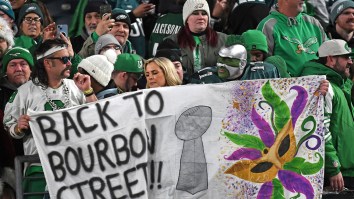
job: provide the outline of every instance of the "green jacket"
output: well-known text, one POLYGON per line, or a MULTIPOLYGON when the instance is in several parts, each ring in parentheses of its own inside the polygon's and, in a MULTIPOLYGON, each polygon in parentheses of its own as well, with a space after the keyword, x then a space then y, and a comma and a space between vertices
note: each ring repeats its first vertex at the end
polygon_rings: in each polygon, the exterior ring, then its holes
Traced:
POLYGON ((316 54, 320 45, 327 39, 326 35, 320 23, 314 18, 305 14, 300 13, 295 17, 288 17, 274 9, 273 9, 268 16, 261 21, 258 26, 257 29, 261 31, 266 35, 267 39, 269 55, 280 55, 286 61, 289 73, 294 77, 299 76, 302 70, 302 67, 305 62, 318 58, 316 54))
POLYGON ((330 82, 330 86, 325 98, 325 119, 324 123, 326 132, 325 133, 325 174, 328 176, 333 176, 341 172, 343 176, 354 177, 354 149, 353 145, 354 137, 354 109, 349 90, 346 86, 350 86, 342 76, 332 69, 317 62, 306 62, 302 74, 303 76, 310 75, 325 75, 330 82))
POLYGON ((15 44, 14 46, 16 46, 28 49, 33 56, 34 56, 34 53, 39 44, 43 43, 42 42, 42 38, 40 35, 38 38, 34 39, 30 37, 25 35, 21 35, 21 36, 15 38, 14 40, 15 44))

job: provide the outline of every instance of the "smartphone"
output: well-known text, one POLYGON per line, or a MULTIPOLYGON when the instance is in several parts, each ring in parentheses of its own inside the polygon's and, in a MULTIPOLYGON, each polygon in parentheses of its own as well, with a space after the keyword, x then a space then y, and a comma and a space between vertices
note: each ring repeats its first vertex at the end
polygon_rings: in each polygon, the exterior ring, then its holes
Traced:
POLYGON ((60 38, 60 33, 61 33, 66 37, 68 37, 68 25, 66 24, 59 24, 55 27, 57 27, 57 37, 60 38))
POLYGON ((101 5, 100 8, 100 14, 101 18, 106 14, 111 13, 112 12, 112 8, 111 5, 101 5))

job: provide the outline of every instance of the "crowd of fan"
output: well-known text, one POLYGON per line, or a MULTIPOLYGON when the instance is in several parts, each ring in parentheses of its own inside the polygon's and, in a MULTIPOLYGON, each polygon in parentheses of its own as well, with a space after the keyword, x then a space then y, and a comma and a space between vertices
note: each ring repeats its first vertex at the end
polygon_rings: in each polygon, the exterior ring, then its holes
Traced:
MULTIPOLYGON (((275 0, 177 0, 152 1, 145 3, 136 0, 122 1, 87 0, 79 2, 68 32, 60 30, 43 2, 28 0, 0 0, 0 58, 2 75, 0 79, 0 113, 2 121, 0 136, 0 198, 14 198, 14 157, 20 155, 32 155, 38 153, 30 131, 28 110, 43 111, 52 111, 91 102, 116 95, 141 89, 188 84, 206 84, 240 80, 298 77, 308 75, 326 75, 327 80, 321 82, 318 92, 325 97, 325 186, 330 186, 333 190, 341 191, 345 188, 354 189, 354 148, 350 146, 354 138, 354 102, 352 49, 354 45, 354 2, 350 0, 325 1, 275 0), (111 12, 101 13, 100 8, 109 5, 113 8, 111 12)), ((45 191, 45 179, 37 179, 24 183, 26 192, 45 191)), ((25 176, 44 176, 41 164, 32 164, 26 168, 25 176)))

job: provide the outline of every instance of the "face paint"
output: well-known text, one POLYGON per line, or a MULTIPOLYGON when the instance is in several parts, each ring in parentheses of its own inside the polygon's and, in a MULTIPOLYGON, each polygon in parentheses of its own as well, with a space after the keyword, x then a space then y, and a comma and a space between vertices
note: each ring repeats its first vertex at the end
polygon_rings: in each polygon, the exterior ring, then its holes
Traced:
POLYGON ((226 67, 222 66, 218 66, 217 70, 219 78, 224 79, 226 79, 230 77, 230 73, 228 69, 226 67))
POLYGON ((217 61, 218 70, 218 74, 220 78, 228 80, 233 80, 239 78, 243 73, 244 68, 246 67, 247 59, 247 52, 244 46, 239 44, 237 44, 227 47, 222 47, 219 52, 218 54, 219 54, 217 61))
POLYGON ((225 79, 230 80, 236 79, 242 75, 244 68, 241 64, 241 60, 234 58, 224 57, 218 56, 217 64, 218 68, 218 75, 221 79, 225 79))

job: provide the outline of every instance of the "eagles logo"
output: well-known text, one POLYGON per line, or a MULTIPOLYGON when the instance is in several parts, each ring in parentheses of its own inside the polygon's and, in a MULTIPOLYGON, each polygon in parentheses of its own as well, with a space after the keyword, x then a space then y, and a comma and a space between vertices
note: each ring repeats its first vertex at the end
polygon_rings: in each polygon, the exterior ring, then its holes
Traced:
POLYGON ((12 53, 8 55, 15 57, 16 57, 22 54, 19 52, 16 53, 12 53))
POLYGON ((347 43, 346 42, 344 48, 349 52, 351 52, 351 49, 349 47, 347 43))
POLYGON ((296 44, 296 46, 297 50, 295 52, 298 54, 302 54, 300 53, 304 52, 308 54, 315 54, 316 52, 310 48, 313 45, 318 43, 318 39, 315 37, 311 37, 307 39, 303 44, 300 40, 301 39, 294 38, 290 38, 287 36, 283 35, 282 38, 290 43, 296 44))
POLYGON ((25 12, 27 13, 33 11, 37 9, 36 7, 32 6, 28 8, 27 8, 25 12))
POLYGON ((127 19, 127 16, 123 14, 116 16, 116 18, 114 19, 118 20, 122 20, 127 19))
POLYGON ((141 60, 139 60, 138 62, 137 60, 138 66, 138 68, 142 68, 143 66, 143 64, 141 60))
POLYGON ((9 10, 9 8, 7 6, 3 5, 1 5, 1 8, 4 10, 9 10))
POLYGON ((344 5, 342 3, 337 9, 337 13, 341 13, 343 8, 344 8, 344 5))
POLYGON ((199 3, 195 5, 197 6, 194 7, 194 11, 195 10, 203 8, 204 4, 203 3, 199 3))

